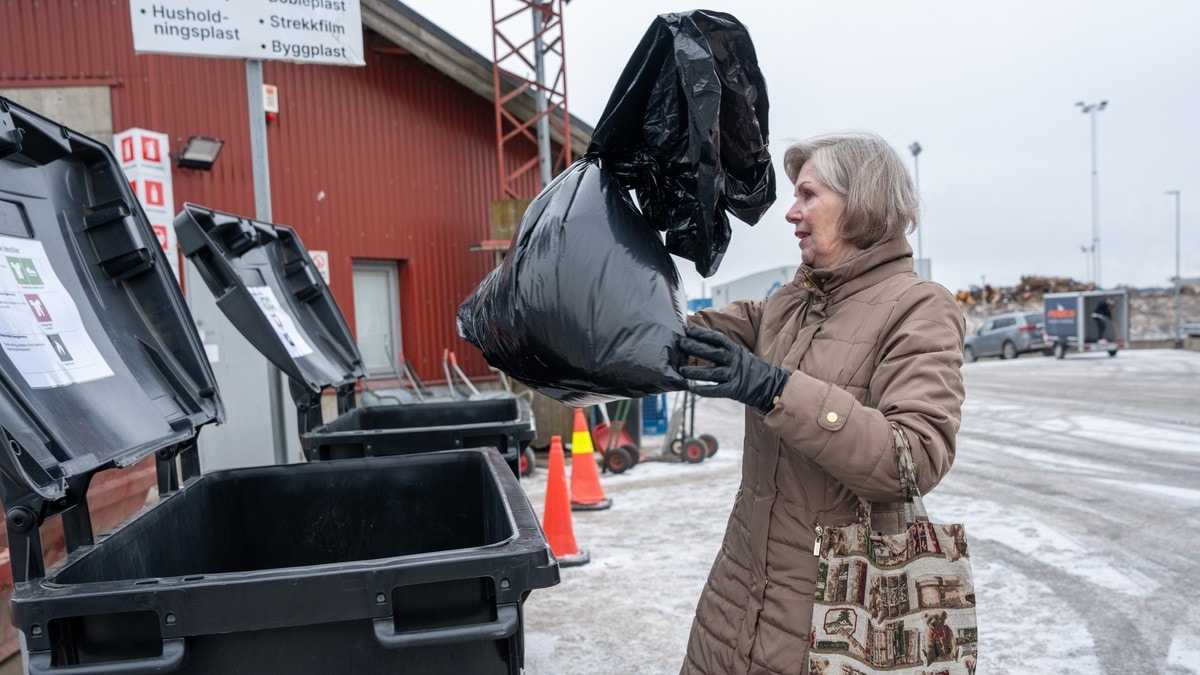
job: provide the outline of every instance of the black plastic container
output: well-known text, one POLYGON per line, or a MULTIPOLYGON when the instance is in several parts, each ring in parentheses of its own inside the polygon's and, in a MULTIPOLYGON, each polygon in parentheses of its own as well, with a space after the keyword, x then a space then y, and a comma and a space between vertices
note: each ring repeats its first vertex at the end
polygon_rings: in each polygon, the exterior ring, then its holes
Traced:
POLYGON ((57 672, 51 664, 87 664, 116 657, 102 672, 143 672, 149 666, 189 673, 351 673, 388 672, 519 673, 523 662, 521 605, 526 592, 557 582, 557 571, 534 516, 514 477, 492 448, 222 471, 209 474, 171 495, 45 579, 19 588, 15 613, 28 638, 40 629, 45 650, 33 654, 32 672, 57 672))
POLYGON ((442 448, 496 447, 511 466, 516 459, 516 454, 527 446, 533 437, 533 428, 528 405, 515 396, 491 399, 375 406, 355 409, 312 431, 301 435, 301 443, 309 460, 322 460, 395 454, 407 447, 442 448))
POLYGON ((199 428, 223 417, 219 394, 192 321, 158 242, 108 148, 0 98, 0 385, 0 485, 13 569, 12 619, 21 632, 30 673, 223 673, 440 672, 519 673, 523 659, 521 605, 529 591, 558 583, 557 565, 517 480, 494 449, 482 448, 223 471, 200 476, 195 440, 199 428), (132 465, 152 452, 157 456, 160 500, 108 535, 94 536, 87 509, 86 488, 97 471, 132 465), (62 517, 69 557, 47 572, 41 556, 40 525, 57 515, 62 517))
POLYGON ((520 454, 536 434, 529 402, 517 397, 374 406, 355 410, 353 399, 355 384, 364 375, 361 356, 331 292, 315 269, 302 242, 292 229, 186 203, 174 222, 182 251, 194 262, 223 312, 245 337, 290 378, 292 395, 298 409, 299 435, 307 460, 390 455, 469 447, 495 447, 518 476, 520 454), (333 388, 337 393, 337 417, 326 424, 321 407, 322 391, 333 388))

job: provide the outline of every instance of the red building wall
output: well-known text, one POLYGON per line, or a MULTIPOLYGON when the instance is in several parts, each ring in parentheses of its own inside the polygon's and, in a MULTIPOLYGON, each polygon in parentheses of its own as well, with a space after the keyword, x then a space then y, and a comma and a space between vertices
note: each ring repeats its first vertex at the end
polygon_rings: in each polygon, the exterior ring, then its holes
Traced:
MULTIPOLYGON (((455 349, 461 367, 474 378, 489 373, 481 355, 454 334, 454 310, 492 266, 491 254, 468 252, 468 245, 488 238, 490 202, 499 198, 493 105, 420 61, 392 50, 382 54, 366 47, 366 66, 357 68, 265 62, 264 81, 279 87, 281 114, 267 129, 272 197, 272 221, 295 227, 309 248, 330 251, 330 287, 352 329, 355 324, 352 279, 353 259, 397 261, 400 275, 401 339, 420 376, 431 382, 442 378, 442 349, 455 349)), ((176 209, 186 201, 252 217, 255 212, 248 129, 245 66, 241 60, 134 54, 127 0, 0 0, 0 88, 102 86, 110 88, 114 132, 136 126, 168 134, 176 152, 190 135, 218 136, 227 142, 212 171, 173 170, 176 209)), ((94 523, 100 532, 139 508, 154 480, 152 471, 105 472, 90 492, 94 523), (118 492, 124 502, 108 498, 118 492)), ((17 652, 16 634, 7 613, 11 581, 5 537, 0 529, 0 662, 17 652)), ((531 144, 512 161, 523 164, 537 149, 531 144)), ((529 175, 526 193, 536 193, 536 176, 529 175)), ((43 532, 50 549, 62 539, 43 532)), ((483 7, 478 20, 490 20, 483 7)), ((380 38, 365 36, 364 46, 380 38)), ((50 550, 48 560, 63 555, 50 550)))
MULTIPOLYGON (((330 251, 330 287, 352 329, 355 324, 352 284, 352 259, 390 260, 400 263, 401 340, 419 375, 431 381, 441 377, 442 349, 454 348, 466 373, 481 377, 488 372, 481 355, 455 335, 454 311, 492 266, 490 254, 468 252, 469 244, 489 238, 489 204, 499 198, 493 105, 412 56, 371 51, 369 35, 364 39, 366 66, 357 68, 265 62, 264 81, 279 87, 280 115, 267 129, 272 197, 272 221, 296 228, 308 248, 330 251)), ((114 131, 136 126, 168 134, 176 151, 191 134, 218 137, 227 142, 212 171, 174 170, 175 207, 187 201, 235 213, 254 215, 244 62, 240 60, 134 54, 127 0, 10 0, 0 5, 0 23, 6 38, 0 41, 0 87, 110 85, 114 131)), ((529 175, 528 194, 536 193, 536 175, 529 175)), ((533 157, 537 149, 529 143, 525 159, 533 157)), ((479 20, 489 20, 483 8, 479 20)))

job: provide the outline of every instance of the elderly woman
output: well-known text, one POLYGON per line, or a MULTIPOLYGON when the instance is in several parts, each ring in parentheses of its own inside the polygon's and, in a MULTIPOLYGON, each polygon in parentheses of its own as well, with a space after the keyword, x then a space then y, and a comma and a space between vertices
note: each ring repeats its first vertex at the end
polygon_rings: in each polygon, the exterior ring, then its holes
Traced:
POLYGON ((742 478, 723 542, 701 596, 692 628, 682 673, 806 673, 817 559, 813 554, 816 526, 853 523, 859 496, 873 503, 873 529, 900 531, 904 523, 891 423, 908 436, 922 493, 934 486, 951 467, 964 392, 961 374, 964 323, 955 301, 944 287, 916 276, 906 233, 916 228, 917 204, 910 176, 896 152, 875 134, 827 135, 795 144, 785 152, 785 169, 795 188, 795 202, 785 217, 794 228, 803 262, 793 282, 761 301, 744 301, 696 314, 677 347, 691 364, 678 369, 699 395, 731 398, 747 405, 742 478))

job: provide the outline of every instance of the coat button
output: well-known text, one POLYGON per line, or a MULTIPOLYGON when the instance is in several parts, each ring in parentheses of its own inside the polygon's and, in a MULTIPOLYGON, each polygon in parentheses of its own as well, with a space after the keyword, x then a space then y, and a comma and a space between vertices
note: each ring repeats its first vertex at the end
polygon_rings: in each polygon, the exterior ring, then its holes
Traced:
POLYGON ((835 423, 838 421, 839 417, 837 413, 833 411, 827 412, 826 418, 829 423, 835 423))

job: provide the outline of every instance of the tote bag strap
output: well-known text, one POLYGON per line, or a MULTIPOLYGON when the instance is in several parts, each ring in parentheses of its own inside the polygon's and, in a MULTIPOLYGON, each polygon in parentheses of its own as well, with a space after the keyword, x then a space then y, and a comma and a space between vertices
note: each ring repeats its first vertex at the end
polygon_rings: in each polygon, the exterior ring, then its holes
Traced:
MULTIPOLYGON (((890 423, 901 489, 906 526, 929 520, 917 482, 915 468, 907 436, 895 421, 890 423)), ((857 523, 870 527, 871 521, 872 504, 859 496, 856 517, 857 523)))
POLYGON ((928 515, 917 482, 915 467, 911 454, 910 444, 907 436, 896 422, 890 422, 891 429, 902 493, 906 524, 911 525, 917 522, 928 521, 928 515))

